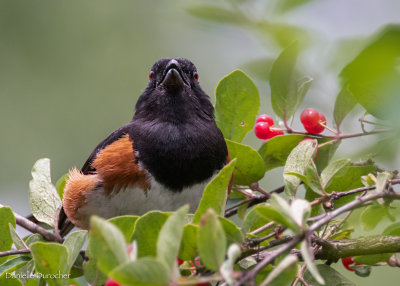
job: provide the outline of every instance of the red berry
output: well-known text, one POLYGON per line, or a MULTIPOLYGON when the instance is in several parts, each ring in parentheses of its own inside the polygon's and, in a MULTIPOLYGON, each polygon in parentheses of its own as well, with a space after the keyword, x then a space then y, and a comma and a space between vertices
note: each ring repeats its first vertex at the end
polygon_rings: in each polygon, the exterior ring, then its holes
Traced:
POLYGON ((345 257, 341 259, 342 261, 343 266, 348 270, 351 271, 356 271, 349 266, 353 264, 354 264, 353 257, 345 257))
POLYGON ((279 232, 281 233, 277 233, 274 237, 276 239, 278 239, 282 236, 283 232, 279 232))
POLYGON ((308 133, 318 134, 322 132, 325 128, 326 127, 322 126, 326 124, 326 120, 325 116, 321 113, 311 108, 307 108, 309 109, 306 109, 301 113, 300 120, 308 133), (322 123, 323 125, 320 124, 322 123))
POLYGON ((274 126, 274 121, 272 117, 268 115, 264 114, 259 116, 258 116, 256 120, 256 125, 259 122, 265 122, 269 124, 270 126, 274 126))
POLYGON ((112 279, 108 279, 105 284, 104 286, 121 286, 119 283, 112 279))
POLYGON ((256 124, 254 130, 256 136, 260 139, 268 139, 268 138, 270 131, 270 126, 268 123, 264 122, 259 122, 257 123, 256 124))
POLYGON ((184 261, 178 258, 177 257, 177 261, 178 265, 180 265, 184 263, 184 261))

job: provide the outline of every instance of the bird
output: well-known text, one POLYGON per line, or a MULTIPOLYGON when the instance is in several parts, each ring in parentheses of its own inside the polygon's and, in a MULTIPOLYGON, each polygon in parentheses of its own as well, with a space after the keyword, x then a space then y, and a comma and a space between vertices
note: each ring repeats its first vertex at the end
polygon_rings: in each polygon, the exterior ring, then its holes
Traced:
POLYGON ((73 168, 69 173, 64 192, 58 227, 62 234, 68 233, 74 226, 83 229, 90 229, 90 216, 95 215, 108 219, 120 215, 142 215, 151 210, 173 211, 188 203, 192 213, 196 210, 205 187, 212 179, 229 161, 228 149, 221 131, 217 126, 214 115, 214 108, 208 95, 204 92, 199 83, 199 75, 195 66, 190 60, 183 58, 162 58, 151 67, 147 86, 137 101, 134 115, 131 121, 113 132, 97 145, 80 170, 73 168))

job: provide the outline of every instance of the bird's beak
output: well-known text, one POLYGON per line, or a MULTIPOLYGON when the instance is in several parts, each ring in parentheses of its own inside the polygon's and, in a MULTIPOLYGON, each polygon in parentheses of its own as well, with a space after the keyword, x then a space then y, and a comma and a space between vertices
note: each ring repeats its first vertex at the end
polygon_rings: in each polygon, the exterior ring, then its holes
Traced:
POLYGON ((168 87, 179 88, 185 86, 183 85, 188 85, 183 77, 181 68, 178 62, 174 59, 172 59, 167 65, 165 70, 165 74, 164 77, 161 82, 161 85, 168 87))

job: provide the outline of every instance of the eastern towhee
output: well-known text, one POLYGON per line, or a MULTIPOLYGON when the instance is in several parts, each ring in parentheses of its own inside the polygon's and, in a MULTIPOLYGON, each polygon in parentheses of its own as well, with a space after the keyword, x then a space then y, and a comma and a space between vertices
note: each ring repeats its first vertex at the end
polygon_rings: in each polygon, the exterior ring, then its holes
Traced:
POLYGON ((195 211, 206 185, 211 179, 228 162, 228 152, 224 138, 214 119, 214 109, 207 94, 199 86, 197 69, 192 62, 183 58, 165 58, 156 62, 151 69, 147 87, 136 103, 136 111, 132 121, 113 132, 95 148, 80 171, 76 169, 70 171, 63 198, 63 209, 60 216, 59 227, 63 235, 71 229, 72 224, 80 228, 88 229, 91 214, 107 218, 124 214, 141 215, 151 210, 173 211, 185 204, 189 204, 191 212, 195 211))

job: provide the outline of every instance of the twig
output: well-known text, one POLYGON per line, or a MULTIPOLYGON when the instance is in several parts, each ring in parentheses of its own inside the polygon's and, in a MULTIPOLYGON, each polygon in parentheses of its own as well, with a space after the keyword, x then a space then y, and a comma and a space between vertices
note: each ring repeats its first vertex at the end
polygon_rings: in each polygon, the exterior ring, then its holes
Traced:
MULTIPOLYGON (((322 197, 316 199, 310 203, 312 207, 313 206, 320 203, 332 200, 336 200, 342 197, 362 192, 375 189, 377 185, 374 185, 370 186, 362 187, 343 192, 333 192, 328 194, 330 195, 322 197)), ((400 179, 394 179, 387 182, 391 184, 393 185, 398 184, 400 184, 400 179)))
POLYGON ((7 256, 23 254, 30 253, 30 250, 28 249, 21 249, 17 250, 11 250, 0 252, 0 257, 4 257, 7 256))
MULTIPOLYGON (((61 243, 64 240, 60 239, 54 234, 39 226, 23 216, 22 216, 17 213, 13 212, 17 224, 22 227, 33 233, 37 233, 43 236, 46 240, 50 241, 59 242, 61 243)), ((1 205, 0 203, 0 207, 3 207, 2 203, 1 205)))
POLYGON ((308 228, 310 233, 316 230, 331 220, 335 217, 341 215, 341 214, 361 206, 365 203, 380 198, 385 198, 400 199, 400 194, 398 193, 385 191, 379 193, 367 195, 363 197, 358 197, 351 202, 335 210, 313 218, 309 219, 309 221, 317 221, 308 228))
POLYGON ((250 186, 250 188, 254 191, 258 192, 262 194, 267 198, 268 197, 269 199, 270 195, 270 194, 260 187, 258 182, 254 183, 253 182, 250 186))
POLYGON ((267 201, 272 193, 282 193, 284 190, 284 186, 281 186, 267 193, 269 194, 268 197, 264 195, 259 196, 249 199, 238 204, 234 206, 233 206, 225 211, 225 217, 229 217, 234 215, 237 213, 239 205, 240 206, 246 204, 248 204, 248 207, 250 207, 259 203, 261 203, 267 201))
POLYGON ((267 235, 263 237, 259 238, 255 238, 250 240, 247 244, 251 247, 256 245, 266 240, 275 236, 279 233, 283 232, 285 229, 278 226, 277 228, 267 235))
POLYGON ((310 136, 318 138, 330 138, 339 140, 341 139, 345 139, 359 137, 376 134, 390 132, 393 130, 388 129, 376 130, 368 132, 364 132, 347 134, 328 135, 322 134, 316 134, 298 131, 291 129, 287 129, 286 132, 292 134, 296 134, 310 136))
POLYGON ((298 283, 298 282, 302 281, 303 283, 304 279, 303 281, 303 276, 305 272, 307 266, 308 265, 304 264, 299 271, 294 282, 293 282, 292 286, 296 286, 298 283))

